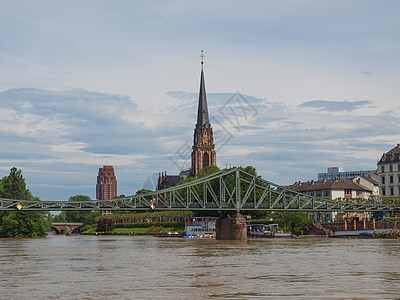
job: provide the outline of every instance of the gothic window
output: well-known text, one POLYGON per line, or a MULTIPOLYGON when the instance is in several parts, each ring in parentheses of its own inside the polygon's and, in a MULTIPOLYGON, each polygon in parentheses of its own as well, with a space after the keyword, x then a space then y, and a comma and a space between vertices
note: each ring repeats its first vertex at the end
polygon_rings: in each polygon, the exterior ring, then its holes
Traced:
POLYGON ((206 151, 203 155, 203 168, 207 167, 208 165, 209 167, 209 155, 206 151))

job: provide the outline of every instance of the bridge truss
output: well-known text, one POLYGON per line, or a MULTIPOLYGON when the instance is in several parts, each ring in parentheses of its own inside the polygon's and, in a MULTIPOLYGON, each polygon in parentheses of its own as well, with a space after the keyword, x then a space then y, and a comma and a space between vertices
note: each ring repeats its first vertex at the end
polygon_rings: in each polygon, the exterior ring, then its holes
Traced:
POLYGON ((223 170, 205 177, 191 181, 163 190, 121 198, 109 200, 98 200, 78 202, 70 201, 37 201, 0 199, 0 211, 11 210, 34 211, 62 211, 66 210, 97 211, 125 211, 156 210, 227 211, 282 211, 329 212, 333 211, 352 212, 400 211, 400 205, 376 203, 361 203, 330 200, 296 192, 245 172, 238 168, 223 170))

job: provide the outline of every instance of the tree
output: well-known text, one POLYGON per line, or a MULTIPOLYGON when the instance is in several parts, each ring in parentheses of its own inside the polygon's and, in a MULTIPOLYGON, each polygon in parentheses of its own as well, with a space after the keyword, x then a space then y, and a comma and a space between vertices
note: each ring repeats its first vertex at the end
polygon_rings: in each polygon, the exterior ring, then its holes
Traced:
POLYGON ((310 216, 305 212, 279 212, 281 213, 277 213, 277 217, 279 225, 285 230, 287 230, 293 232, 299 232, 306 225, 310 223, 310 216))
MULTIPOLYGON (((46 213, 35 211, 25 211, 6 211, 0 213, 0 237, 41 237, 46 236, 48 228, 51 226, 50 221, 45 217, 46 213)), ((0 182, 0 198, 41 201, 38 197, 33 197, 29 190, 26 187, 26 183, 21 171, 14 167, 10 171, 10 175, 2 178, 0 182)))
POLYGON ((146 189, 141 189, 137 191, 135 195, 144 194, 149 192, 153 192, 153 191, 146 189))
POLYGON ((216 166, 210 165, 200 170, 197 175, 197 178, 201 178, 212 174, 217 172, 221 170, 216 166))
MULTIPOLYGON (((92 211, 62 211, 59 215, 55 216, 54 217, 54 221, 57 222, 78 222, 83 223, 84 227, 86 225, 90 225, 95 224, 97 219, 101 216, 101 213, 92 211)), ((92 201, 90 197, 85 195, 74 195, 76 196, 72 196, 67 200, 70 201, 79 202, 92 201)))
POLYGON ((113 230, 114 228, 114 223, 112 219, 108 218, 101 218, 103 219, 99 219, 97 223, 97 227, 96 231, 99 232, 106 232, 106 233, 113 230))

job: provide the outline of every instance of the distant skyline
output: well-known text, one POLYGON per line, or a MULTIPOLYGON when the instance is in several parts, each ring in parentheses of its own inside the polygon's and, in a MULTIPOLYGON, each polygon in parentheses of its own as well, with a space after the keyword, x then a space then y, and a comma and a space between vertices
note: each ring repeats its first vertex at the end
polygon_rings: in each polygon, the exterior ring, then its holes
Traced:
POLYGON ((332 166, 341 166, 346 171, 375 169, 381 155, 400 143, 399 101, 400 87, 399 1, 342 1, 329 2, 313 1, 190 2, 184 1, 157 1, 153 2, 109 1, 56 2, 50 1, 3 1, 0 18, 0 176, 7 176, 11 167, 20 168, 33 195, 45 200, 65 200, 72 195, 83 194, 95 199, 97 170, 105 165, 113 165, 117 176, 119 194, 132 195, 162 171, 178 175, 180 166, 185 166, 185 154, 192 147, 200 77, 200 51, 205 50, 205 78, 210 118, 214 130, 218 166, 253 165, 265 179, 281 184, 317 179, 317 175, 332 166))

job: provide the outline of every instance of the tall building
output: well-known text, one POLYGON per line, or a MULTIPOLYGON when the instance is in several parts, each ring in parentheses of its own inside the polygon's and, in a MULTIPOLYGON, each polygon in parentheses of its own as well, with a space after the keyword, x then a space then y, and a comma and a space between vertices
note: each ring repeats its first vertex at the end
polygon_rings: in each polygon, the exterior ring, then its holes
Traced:
POLYGON ((117 180, 115 175, 113 166, 104 166, 103 168, 99 168, 98 177, 97 175, 96 195, 96 199, 99 200, 112 199, 116 197, 117 195, 117 180))
POLYGON ((383 154, 377 165, 378 165, 379 184, 380 190, 380 194, 384 197, 400 197, 400 144, 397 144, 397 146, 387 152, 383 154))
POLYGON ((213 139, 213 131, 209 119, 207 101, 204 74, 204 68, 203 53, 202 53, 200 85, 197 119, 194 131, 194 138, 191 156, 191 168, 187 170, 182 170, 179 175, 167 175, 166 172, 159 174, 157 189, 159 190, 174 186, 181 180, 190 177, 196 176, 199 171, 204 168, 211 165, 216 165, 216 156, 215 147, 213 139))
POLYGON ((194 141, 192 149, 191 160, 192 161, 191 168, 191 175, 195 176, 201 169, 211 165, 216 165, 216 157, 215 146, 213 142, 213 133, 211 125, 209 121, 207 102, 205 86, 204 73, 203 66, 205 61, 201 60, 201 72, 200 87, 198 107, 197 122, 195 126, 194 133, 194 141))

